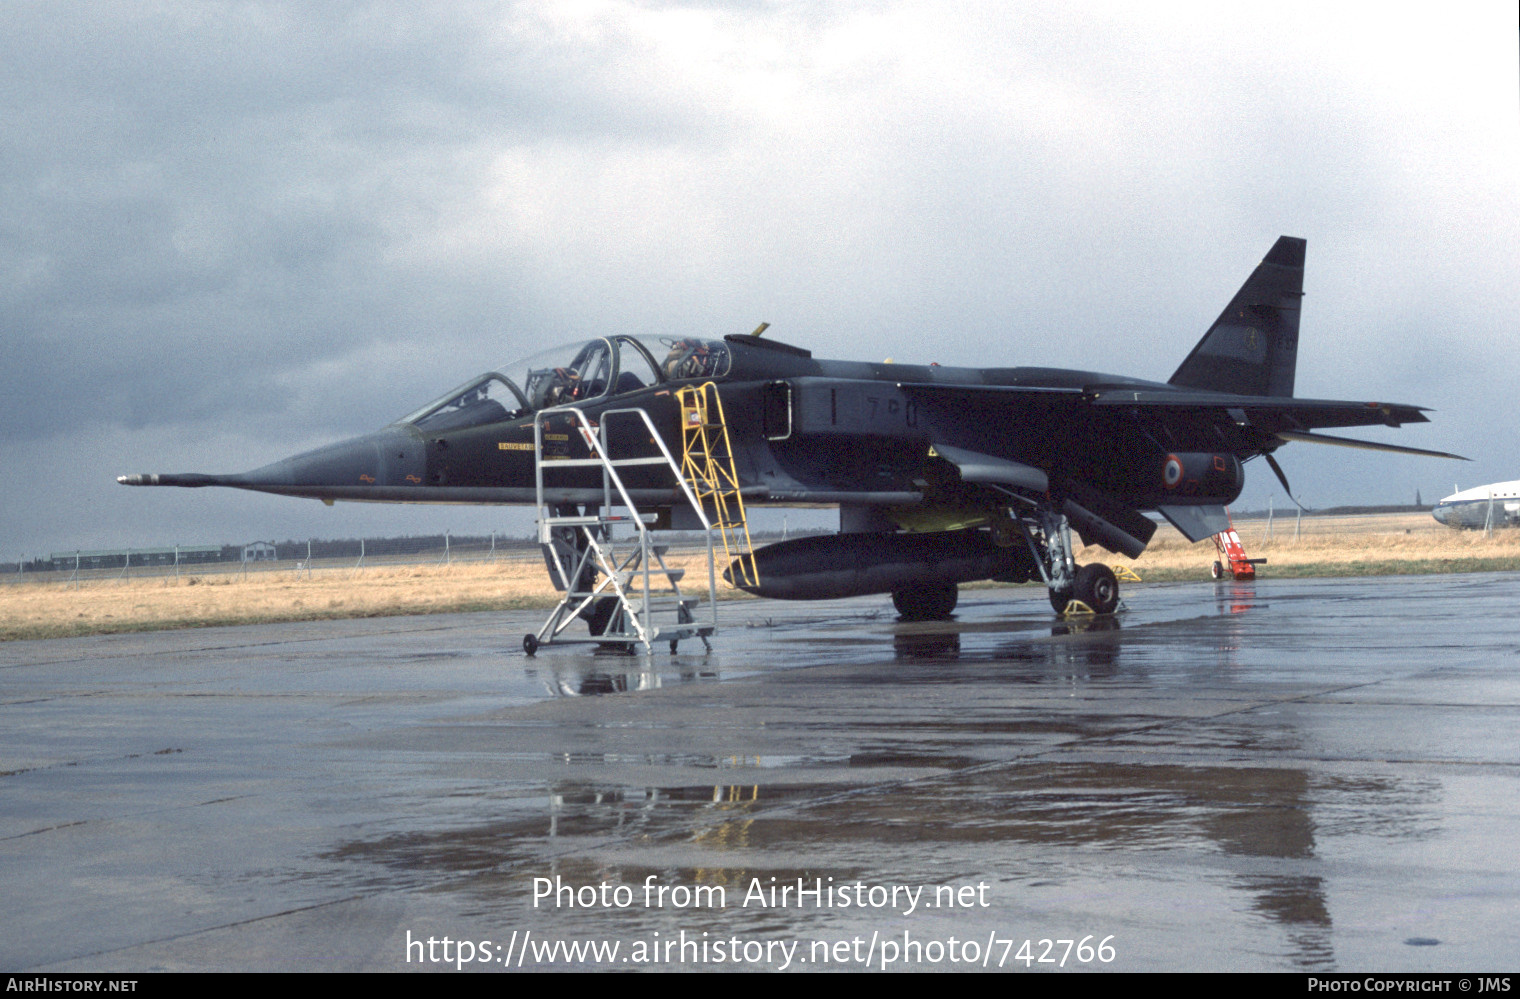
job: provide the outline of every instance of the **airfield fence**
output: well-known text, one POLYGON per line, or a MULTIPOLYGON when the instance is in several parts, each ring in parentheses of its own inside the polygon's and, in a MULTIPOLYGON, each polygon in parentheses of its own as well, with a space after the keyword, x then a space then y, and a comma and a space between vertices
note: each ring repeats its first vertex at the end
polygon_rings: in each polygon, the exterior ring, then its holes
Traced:
MULTIPOLYGON (((317 539, 224 546, 222 558, 206 558, 206 547, 180 549, 180 555, 193 550, 197 557, 172 557, 174 546, 101 552, 56 553, 51 558, 8 564, 0 575, 0 585, 35 584, 80 586, 122 580, 189 576, 214 577, 238 576, 275 578, 267 574, 352 575, 371 569, 412 566, 497 563, 537 574, 546 571, 536 539, 501 535, 456 537, 447 534, 383 539, 317 539), (274 558, 238 558, 238 554, 256 548, 273 549, 274 558), (149 552, 160 557, 151 562, 149 552)), ((1235 525, 1248 549, 1268 543, 1275 547, 1324 544, 1338 538, 1367 540, 1370 535, 1452 537, 1452 530, 1436 522, 1427 511, 1317 514, 1293 510, 1235 516, 1235 525)), ((662 538, 674 557, 698 556, 706 552, 700 533, 667 535, 662 538)), ((1170 526, 1163 524, 1152 545, 1168 540, 1172 546, 1187 544, 1170 526)), ((781 537, 756 537, 761 544, 781 537)))
MULTIPOLYGON (((4 585, 49 585, 80 586, 106 584, 117 581, 190 577, 243 577, 271 579, 281 574, 312 578, 320 574, 329 577, 353 576, 369 570, 421 566, 476 565, 495 563, 541 574, 547 570, 537 540, 497 535, 457 538, 445 534, 423 538, 288 541, 275 544, 276 558, 191 558, 189 547, 176 552, 173 546, 100 552, 53 553, 49 559, 11 564, 0 578, 4 585)), ((706 545, 700 534, 662 536, 661 541, 675 557, 705 555, 706 545)), ((238 552, 251 546, 227 546, 227 551, 238 552)), ((203 554, 205 546, 192 550, 203 554)))
POLYGON ((1234 526, 1246 545, 1269 543, 1291 546, 1295 541, 1322 543, 1340 537, 1345 538, 1384 535, 1392 537, 1451 537, 1459 533, 1436 521, 1428 509, 1370 513, 1308 513, 1292 508, 1285 510, 1233 516, 1234 526))

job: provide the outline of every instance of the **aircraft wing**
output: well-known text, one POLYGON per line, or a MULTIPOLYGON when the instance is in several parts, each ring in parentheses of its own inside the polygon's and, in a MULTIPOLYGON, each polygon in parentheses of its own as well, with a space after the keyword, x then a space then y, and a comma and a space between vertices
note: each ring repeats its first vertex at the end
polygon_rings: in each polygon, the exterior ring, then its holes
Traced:
POLYGON ((1429 422, 1425 407, 1396 403, 1253 396, 1165 387, 1107 386, 1065 387, 898 383, 903 393, 937 409, 964 407, 984 418, 1000 416, 1011 429, 1030 411, 1064 410, 1073 426, 1126 422, 1178 441, 1177 447, 1217 448, 1222 444, 1242 459, 1268 453, 1292 440, 1459 459, 1448 453, 1309 433, 1315 429, 1367 426, 1390 426, 1429 422))
POLYGON ((1280 430, 1305 431, 1316 428, 1382 425, 1396 427, 1406 423, 1429 422, 1423 407, 1395 403, 1305 399, 1290 397, 1241 396, 1223 393, 1119 388, 1094 390, 1088 397, 1095 407, 1130 407, 1157 412, 1184 410, 1239 426, 1249 426, 1274 434, 1280 430))
POLYGON ((1094 407, 1130 407, 1165 425, 1172 422, 1210 423, 1220 435, 1244 439, 1248 446, 1233 448, 1242 459, 1260 454, 1268 454, 1282 444, 1293 441, 1459 460, 1469 460, 1452 453, 1308 432, 1315 429, 1328 427, 1387 426, 1429 422, 1425 407, 1393 403, 1234 396, 1209 393, 1125 390, 1103 390, 1091 396, 1094 407))

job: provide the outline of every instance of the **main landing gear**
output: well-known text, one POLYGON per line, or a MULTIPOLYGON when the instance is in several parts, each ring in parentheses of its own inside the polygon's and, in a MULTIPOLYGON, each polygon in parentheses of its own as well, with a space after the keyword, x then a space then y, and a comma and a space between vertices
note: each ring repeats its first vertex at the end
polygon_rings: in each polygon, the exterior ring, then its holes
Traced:
MULTIPOLYGON (((1031 557, 1025 560, 1022 551, 1011 572, 996 577, 997 581, 1021 583, 1040 577, 1047 586, 1051 605, 1058 614, 1087 613, 1110 615, 1117 610, 1120 603, 1118 578, 1110 567, 1097 562, 1079 566, 1074 561, 1070 527, 1066 516, 1052 506, 1041 506, 1008 524, 1011 534, 1006 540, 1014 545, 1023 543, 1031 557)), ((957 604, 958 590, 956 583, 922 583, 892 591, 893 604, 903 621, 943 620, 950 617, 957 604)))
MULTIPOLYGON (((1092 563, 1078 567, 1072 592, 1065 603, 1057 607, 1057 612, 1064 612, 1072 599, 1080 601, 1099 614, 1112 614, 1119 604, 1118 581, 1112 569, 1102 563, 1092 563)), ((1052 604, 1057 601, 1052 593, 1052 604)))
POLYGON ((1034 530, 1023 520, 1019 521, 1027 543, 1048 589, 1051 605, 1059 615, 1081 610, 1072 605, 1077 602, 1099 615, 1113 614, 1119 606, 1119 583, 1112 569, 1100 563, 1077 566, 1074 560, 1069 523, 1064 515, 1049 507, 1041 507, 1034 514, 1034 530))

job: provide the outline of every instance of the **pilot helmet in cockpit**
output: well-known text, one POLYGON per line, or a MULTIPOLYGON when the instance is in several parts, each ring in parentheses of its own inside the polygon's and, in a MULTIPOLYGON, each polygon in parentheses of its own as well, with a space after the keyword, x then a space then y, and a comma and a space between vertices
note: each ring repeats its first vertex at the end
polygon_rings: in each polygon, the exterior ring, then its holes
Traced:
POLYGON ((712 373, 712 352, 706 341, 695 338, 686 338, 673 342, 662 366, 666 377, 670 379, 687 379, 707 376, 712 373))

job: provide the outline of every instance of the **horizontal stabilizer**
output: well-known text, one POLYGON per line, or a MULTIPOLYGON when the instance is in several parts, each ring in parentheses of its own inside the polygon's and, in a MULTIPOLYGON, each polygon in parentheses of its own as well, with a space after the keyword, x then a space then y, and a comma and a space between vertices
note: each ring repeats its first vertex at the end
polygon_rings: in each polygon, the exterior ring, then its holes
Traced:
POLYGON ((1282 440, 1333 445, 1342 447, 1461 460, 1472 460, 1462 456, 1445 452, 1365 441, 1329 435, 1290 431, 1277 431, 1276 436, 1282 440))
POLYGON ((1172 505, 1158 507, 1159 512, 1191 542, 1197 542, 1232 528, 1227 514, 1223 505, 1197 506, 1172 505))

